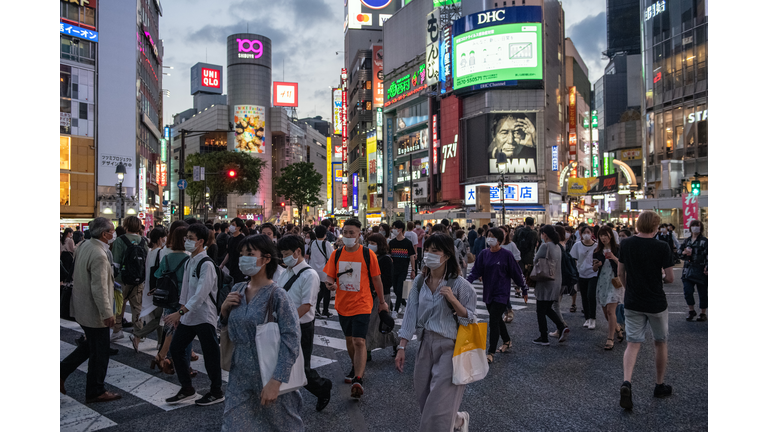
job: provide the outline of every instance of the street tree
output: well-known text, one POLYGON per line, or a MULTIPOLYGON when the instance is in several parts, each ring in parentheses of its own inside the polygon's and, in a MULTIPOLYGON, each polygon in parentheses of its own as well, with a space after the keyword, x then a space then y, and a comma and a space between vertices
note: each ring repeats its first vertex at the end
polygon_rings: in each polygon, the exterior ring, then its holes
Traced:
POLYGON ((193 210, 202 209, 206 201, 204 188, 207 186, 209 193, 208 203, 215 203, 230 194, 244 195, 257 193, 263 169, 266 165, 265 161, 259 158, 251 156, 245 153, 229 151, 217 151, 209 153, 201 154, 197 153, 187 156, 185 162, 185 171, 189 184, 187 188, 187 193, 190 198, 193 210), (205 167, 205 181, 193 181, 193 166, 205 167), (234 171, 235 175, 231 178, 228 171, 234 171))
POLYGON ((281 195, 291 202, 291 205, 299 207, 300 225, 303 225, 303 216, 307 206, 317 206, 322 204, 320 197, 320 189, 322 182, 322 175, 315 170, 313 162, 298 162, 287 166, 281 170, 281 174, 274 179, 274 186, 276 195, 281 195))

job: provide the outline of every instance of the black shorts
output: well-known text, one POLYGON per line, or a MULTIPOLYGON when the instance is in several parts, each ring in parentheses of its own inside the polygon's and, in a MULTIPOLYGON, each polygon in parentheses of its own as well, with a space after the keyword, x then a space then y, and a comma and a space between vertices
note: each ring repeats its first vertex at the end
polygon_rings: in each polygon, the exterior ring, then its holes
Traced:
POLYGON ((339 322, 345 337, 366 338, 370 320, 370 314, 359 314, 361 315, 347 316, 339 315, 339 322))

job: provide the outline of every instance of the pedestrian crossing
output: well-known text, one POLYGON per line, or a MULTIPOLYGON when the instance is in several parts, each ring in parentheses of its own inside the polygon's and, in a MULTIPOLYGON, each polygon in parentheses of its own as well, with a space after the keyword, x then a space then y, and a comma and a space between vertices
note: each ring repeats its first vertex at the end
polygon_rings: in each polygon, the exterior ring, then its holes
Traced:
MULTIPOLYGON (((110 358, 105 384, 110 386, 110 391, 131 395, 164 411, 183 409, 195 404, 193 400, 176 405, 165 404, 165 399, 174 395, 180 390, 177 378, 148 368, 149 362, 158 354, 157 341, 147 338, 139 344, 139 354, 134 354, 145 359, 147 367, 140 369, 110 358)), ((117 425, 108 417, 110 412, 103 413, 98 411, 107 408, 105 404, 83 405, 84 394, 60 395, 60 430, 73 432, 94 431, 117 425)), ((327 349, 316 349, 311 358, 311 367, 323 374, 322 368, 346 357, 346 342, 334 308, 335 300, 331 301, 333 314, 332 318, 316 317, 315 323, 316 329, 313 344, 327 349), (334 350, 332 354, 327 348, 334 350)), ((487 321, 488 313, 482 300, 482 283, 477 283, 473 285, 478 297, 476 313, 481 321, 487 321)), ((535 297, 529 293, 529 303, 525 305, 522 298, 515 298, 512 291, 511 297, 513 310, 521 310, 535 303, 535 297)), ((64 358, 76 349, 71 340, 60 340, 60 359, 64 358)), ((130 350, 130 354, 134 356, 132 343, 128 337, 129 332, 124 330, 126 336, 113 342, 113 344, 130 350)), ((60 320, 60 328, 83 333, 81 327, 75 322, 60 320)), ((196 350, 199 360, 192 363, 192 367, 205 374, 203 354, 196 350)), ((402 324, 402 318, 396 318, 395 323, 395 333, 402 324)), ((87 373, 87 361, 77 369, 83 373, 87 373)), ((228 382, 228 372, 222 370, 222 381, 228 382)), ((128 307, 124 318, 130 322, 131 316, 128 307)))

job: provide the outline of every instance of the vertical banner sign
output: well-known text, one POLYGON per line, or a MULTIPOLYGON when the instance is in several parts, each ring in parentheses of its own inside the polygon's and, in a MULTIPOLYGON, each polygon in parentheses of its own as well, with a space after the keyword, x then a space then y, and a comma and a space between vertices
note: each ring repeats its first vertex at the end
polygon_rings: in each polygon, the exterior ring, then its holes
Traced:
POLYGON ((333 169, 332 158, 333 153, 332 146, 331 137, 327 137, 326 150, 326 189, 327 210, 330 214, 333 210, 333 200, 332 202, 333 190, 332 188, 333 184, 333 178, 332 167, 333 169))
POLYGON ((161 163, 160 166, 160 174, 159 185, 162 187, 166 187, 168 183, 167 164, 165 163, 161 163))
MULTIPOLYGON (((568 153, 569 157, 569 162, 577 160, 577 138, 576 131, 577 125, 576 102, 576 90, 575 86, 568 87, 568 110, 569 132, 568 138, 569 144, 569 149, 568 153)), ((577 167, 574 167, 569 176, 573 178, 577 177, 577 167)))
POLYGON ((353 202, 352 206, 355 213, 358 209, 358 174, 353 172, 352 177, 352 194, 353 198, 352 202, 353 202))
POLYGON ((452 74, 453 76, 452 67, 452 61, 451 57, 452 49, 452 30, 451 26, 446 26, 443 31, 443 37, 444 53, 443 64, 445 80, 445 91, 452 91, 452 74))
POLYGON ((345 178, 347 171, 347 94, 346 83, 347 71, 344 67, 342 70, 342 111, 341 115, 342 153, 342 168, 344 172, 345 178))
POLYGON ((387 164, 387 201, 391 202, 394 201, 393 184, 393 163, 394 159, 393 152, 393 123, 392 118, 387 118, 386 141, 387 160, 391 162, 387 164))
POLYGON ((558 146, 556 145, 552 147, 552 171, 556 172, 557 170, 558 172, 558 164, 559 166, 558 159, 558 146))
POLYGON ((376 111, 376 139, 379 141, 383 140, 383 112, 381 107, 378 107, 376 111))
POLYGON ((140 211, 144 211, 146 207, 146 190, 145 192, 146 184, 146 168, 142 159, 140 163, 138 191, 139 189, 139 207, 140 211))
POLYGON ((376 131, 368 131, 366 138, 366 150, 368 169, 368 181, 367 179, 369 185, 375 185, 376 183, 377 166, 376 163, 376 131))
POLYGON ((338 88, 334 88, 332 91, 332 99, 333 121, 333 135, 341 135, 342 129, 341 122, 342 100, 342 89, 338 88))
POLYGON ((439 24, 440 20, 440 9, 435 9, 427 15, 426 24, 426 63, 427 85, 432 85, 437 83, 439 79, 440 65, 439 44, 440 28, 439 24))
POLYGON ((689 230, 690 228, 690 222, 695 219, 698 219, 699 215, 699 209, 698 196, 691 194, 685 194, 685 192, 682 196, 683 216, 683 228, 689 230))
POLYGON ((155 175, 156 181, 160 186, 161 170, 161 166, 160 162, 156 162, 155 167, 155 175))
MULTIPOLYGON (((439 150, 439 143, 437 125, 437 115, 433 113, 432 124, 432 166, 435 167, 437 166, 437 162, 439 150)), ((433 168, 433 173, 437 172, 433 168)))
POLYGON ((374 45, 372 49, 373 63, 373 88, 374 92, 373 107, 382 107, 384 104, 384 85, 383 62, 383 45, 374 45))

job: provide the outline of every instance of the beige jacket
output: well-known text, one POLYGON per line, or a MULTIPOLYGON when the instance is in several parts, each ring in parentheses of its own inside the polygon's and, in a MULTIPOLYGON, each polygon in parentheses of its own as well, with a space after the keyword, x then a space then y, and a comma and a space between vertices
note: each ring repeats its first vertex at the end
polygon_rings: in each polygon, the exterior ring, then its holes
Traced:
POLYGON ((73 289, 70 306, 71 314, 80 325, 95 328, 105 328, 103 321, 113 316, 114 292, 114 276, 111 255, 104 243, 96 239, 91 239, 82 243, 75 252, 75 264, 73 276, 73 289))

